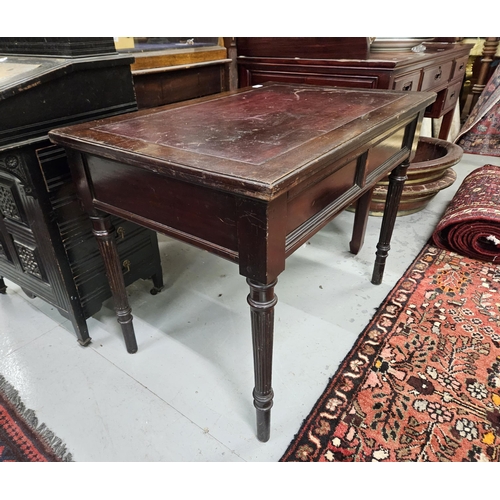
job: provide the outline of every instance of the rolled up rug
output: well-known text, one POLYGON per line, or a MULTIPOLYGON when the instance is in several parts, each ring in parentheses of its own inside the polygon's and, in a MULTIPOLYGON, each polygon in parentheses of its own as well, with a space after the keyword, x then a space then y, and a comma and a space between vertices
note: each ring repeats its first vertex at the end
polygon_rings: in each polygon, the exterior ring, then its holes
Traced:
POLYGON ((473 171, 465 178, 433 232, 432 238, 436 246, 442 249, 450 250, 465 256, 484 261, 500 261, 500 166, 487 164, 473 171))

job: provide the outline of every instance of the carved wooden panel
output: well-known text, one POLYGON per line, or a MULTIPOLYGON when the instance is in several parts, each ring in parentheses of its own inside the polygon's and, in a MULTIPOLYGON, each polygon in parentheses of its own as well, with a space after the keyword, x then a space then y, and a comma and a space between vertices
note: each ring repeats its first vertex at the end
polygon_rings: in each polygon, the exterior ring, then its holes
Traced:
POLYGON ((5 186, 0 185, 0 214, 5 218, 9 218, 17 221, 21 221, 21 217, 11 190, 5 186))
POLYGON ((24 272, 39 279, 44 279, 42 273, 41 269, 41 265, 39 261, 38 253, 35 248, 33 248, 15 241, 14 244, 17 251, 18 257, 24 272))

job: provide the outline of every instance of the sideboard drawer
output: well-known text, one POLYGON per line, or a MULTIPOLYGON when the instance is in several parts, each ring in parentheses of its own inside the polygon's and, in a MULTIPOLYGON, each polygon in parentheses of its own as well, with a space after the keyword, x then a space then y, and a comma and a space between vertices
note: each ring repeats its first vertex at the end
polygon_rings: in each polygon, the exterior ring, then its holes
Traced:
POLYGON ((462 80, 456 82, 450 86, 447 90, 444 104, 443 105, 443 111, 447 110, 454 107, 459 97, 462 86, 462 80))
POLYGON ((462 84, 462 81, 457 81, 448 87, 441 90, 437 93, 437 97, 434 103, 427 108, 425 113, 425 117, 430 118, 439 118, 454 107, 459 97, 462 84))
POLYGON ((417 91, 421 75, 420 71, 415 72, 404 75, 397 77, 394 81, 393 90, 402 91, 417 91))
POLYGON ((259 68, 254 64, 250 70, 246 71, 241 70, 240 79, 243 86, 247 86, 261 84, 270 81, 285 83, 292 83, 333 86, 355 88, 364 88, 373 89, 378 88, 378 77, 375 75, 354 75, 338 73, 317 72, 309 71, 308 72, 298 71, 302 68, 293 69, 286 66, 280 66, 275 69, 271 70, 267 68, 259 68))
POLYGON ((463 57, 456 60, 454 65, 453 72, 451 79, 453 80, 458 78, 462 79, 465 75, 467 63, 469 58, 469 56, 468 55, 463 57))
POLYGON ((450 79, 453 66, 453 61, 449 61, 449 62, 439 65, 424 69, 424 73, 420 90, 423 91, 429 90, 440 85, 445 85, 450 79))

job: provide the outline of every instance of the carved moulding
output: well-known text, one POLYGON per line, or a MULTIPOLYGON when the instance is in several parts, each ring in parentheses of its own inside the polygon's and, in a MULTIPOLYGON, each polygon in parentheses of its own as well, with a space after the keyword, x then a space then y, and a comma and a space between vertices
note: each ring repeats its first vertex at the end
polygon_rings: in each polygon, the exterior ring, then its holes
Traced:
POLYGON ((36 198, 36 192, 33 187, 24 159, 20 154, 8 153, 0 156, 0 170, 6 171, 14 176, 19 180, 26 195, 36 198))

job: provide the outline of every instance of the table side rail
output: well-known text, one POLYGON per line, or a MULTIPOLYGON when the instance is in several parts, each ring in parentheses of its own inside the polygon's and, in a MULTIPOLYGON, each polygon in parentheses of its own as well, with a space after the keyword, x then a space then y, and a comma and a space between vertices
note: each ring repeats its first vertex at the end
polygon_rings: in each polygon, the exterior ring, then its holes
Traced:
POLYGON ((214 189, 210 189, 111 160, 91 155, 85 155, 84 159, 93 196, 93 206, 98 209, 208 250, 233 261, 237 260, 238 248, 236 229, 238 197, 229 193, 214 189))
POLYGON ((376 183, 414 153, 416 141, 409 142, 408 138, 413 137, 409 130, 417 126, 417 118, 388 134, 376 138, 363 148, 356 150, 339 165, 334 163, 322 172, 327 172, 307 180, 288 192, 286 252, 287 257, 335 217, 340 212, 372 188, 376 183))
POLYGON ((370 181, 363 188, 357 183, 332 202, 287 235, 286 240, 286 256, 291 255, 295 250, 301 246, 328 223, 333 220, 338 213, 345 209, 373 187, 376 181, 384 177, 403 161, 410 157, 411 151, 406 146, 395 155, 371 172, 370 177, 370 181))

